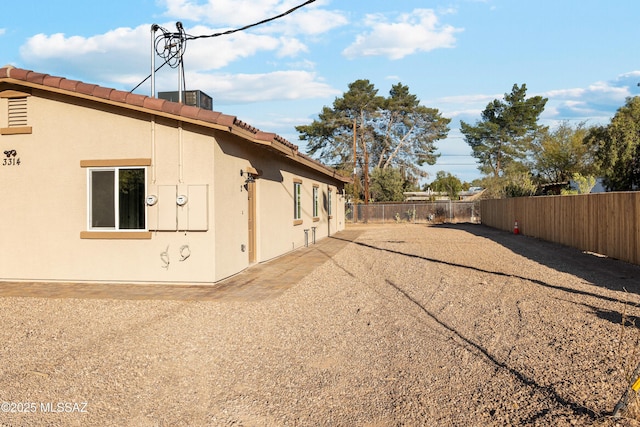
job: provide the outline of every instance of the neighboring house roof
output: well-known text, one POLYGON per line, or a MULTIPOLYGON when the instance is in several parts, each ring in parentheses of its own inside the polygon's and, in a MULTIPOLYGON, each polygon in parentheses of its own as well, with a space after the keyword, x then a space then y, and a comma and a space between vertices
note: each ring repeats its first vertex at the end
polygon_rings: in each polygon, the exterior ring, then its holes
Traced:
POLYGON ((295 161, 340 181, 345 182, 351 182, 351 178, 340 175, 336 170, 321 163, 304 154, 299 152, 298 147, 275 133, 264 132, 240 120, 236 117, 213 111, 143 95, 128 92, 41 73, 6 65, 0 68, 0 83, 4 82, 67 95, 113 105, 118 105, 131 110, 142 111, 155 115, 174 119, 235 134, 247 140, 263 146, 267 146, 285 155, 295 161))

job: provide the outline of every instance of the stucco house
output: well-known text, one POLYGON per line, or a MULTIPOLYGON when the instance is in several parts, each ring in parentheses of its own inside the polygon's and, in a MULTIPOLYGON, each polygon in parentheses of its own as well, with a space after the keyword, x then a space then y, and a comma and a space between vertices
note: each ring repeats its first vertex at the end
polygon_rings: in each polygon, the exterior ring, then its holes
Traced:
POLYGON ((241 271, 254 263, 266 261, 312 242, 329 236, 345 227, 343 185, 350 180, 298 151, 298 147, 275 134, 263 132, 231 116, 213 111, 4 65, 0 70, 0 176, 2 200, 0 207, 0 281, 31 281, 189 283, 214 283, 241 271))

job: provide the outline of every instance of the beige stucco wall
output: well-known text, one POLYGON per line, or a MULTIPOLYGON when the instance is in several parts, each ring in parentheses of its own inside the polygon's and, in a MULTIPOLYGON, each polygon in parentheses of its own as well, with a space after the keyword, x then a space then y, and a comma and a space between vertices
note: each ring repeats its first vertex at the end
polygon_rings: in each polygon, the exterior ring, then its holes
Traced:
MULTIPOLYGON (((0 135, 0 150, 15 149, 21 161, 19 166, 3 167, 0 171, 2 187, 17 203, 12 206, 3 206, 0 212, 1 221, 7 225, 7 239, 1 240, 2 252, 12 254, 0 259, 0 278, 11 280, 129 281, 212 282, 216 276, 211 266, 214 255, 213 233, 154 232, 151 239, 140 240, 80 239, 80 233, 87 230, 87 169, 79 166, 82 160, 108 159, 155 158, 154 166, 148 168, 147 181, 151 184, 154 167, 158 184, 180 184, 177 128, 161 124, 156 125, 155 156, 152 141, 151 122, 144 115, 134 118, 49 99, 31 96, 29 101, 29 123, 34 131, 29 135, 0 135), (188 244, 191 256, 179 263, 179 248, 188 244), (162 261, 160 254, 168 251, 170 266, 162 261)), ((211 137, 186 133, 183 183, 209 183, 213 181, 211 137), (203 164, 208 157, 209 168, 203 164)), ((0 103, 0 112, 5 110, 0 103)))
MULTIPOLYGON (((0 157, 5 150, 16 150, 21 165, 0 166, 0 177, 4 201, 0 210, 3 237, 0 241, 0 280, 212 283, 241 271, 248 266, 247 196, 240 171, 250 166, 262 172, 256 183, 257 225, 257 262, 265 261, 304 245, 304 230, 317 225, 316 240, 344 228, 343 202, 338 187, 333 187, 334 215, 329 220, 322 195, 327 193, 328 185, 338 185, 325 176, 302 166, 269 149, 257 148, 255 144, 228 133, 186 124, 179 126, 177 121, 46 92, 35 90, 28 100, 28 121, 33 133, 22 135, 0 135, 0 157), (157 205, 147 207, 147 223, 151 236, 146 239, 81 239, 81 232, 87 232, 87 167, 81 167, 82 160, 152 159, 147 169, 148 194, 158 195, 157 205), (303 222, 300 226, 293 223, 293 178, 303 181, 303 222), (321 211, 317 221, 313 222, 311 192, 315 183, 321 191, 321 211), (176 206, 173 194, 191 194, 192 199, 183 207, 176 206), (175 227, 171 228, 171 215, 175 215, 175 227)), ((0 119, 6 111, 6 99, 0 99, 0 119)))

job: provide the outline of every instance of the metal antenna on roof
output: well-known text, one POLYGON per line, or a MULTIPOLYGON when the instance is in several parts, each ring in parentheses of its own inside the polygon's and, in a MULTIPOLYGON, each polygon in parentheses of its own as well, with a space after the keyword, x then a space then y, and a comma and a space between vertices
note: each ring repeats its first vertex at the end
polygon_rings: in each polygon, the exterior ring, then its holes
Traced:
POLYGON ((151 27, 151 96, 155 98, 155 72, 160 69, 163 65, 167 64, 172 68, 177 68, 179 76, 179 102, 182 102, 182 95, 184 84, 184 73, 183 58, 186 48, 187 35, 181 22, 177 22, 176 25, 178 31, 174 34, 154 23, 151 27), (156 55, 163 59, 164 63, 158 68, 155 67, 155 59, 156 55), (163 34, 155 36, 159 29, 163 34))
POLYGON ((155 59, 156 55, 155 50, 155 35, 160 27, 156 24, 152 24, 151 29, 151 97, 155 97, 155 59))
POLYGON ((183 92, 184 80, 183 82, 184 74, 183 55, 186 48, 186 34, 182 24, 179 20, 176 24, 176 28, 178 29, 180 48, 181 51, 179 55, 178 62, 178 102, 183 104, 183 92))

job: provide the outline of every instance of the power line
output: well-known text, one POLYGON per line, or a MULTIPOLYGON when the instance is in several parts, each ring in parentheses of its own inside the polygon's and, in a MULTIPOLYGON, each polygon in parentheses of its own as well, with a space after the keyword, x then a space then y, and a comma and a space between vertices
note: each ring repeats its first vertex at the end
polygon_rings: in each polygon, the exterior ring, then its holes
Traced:
POLYGON ((250 28, 264 24, 281 18, 289 14, 316 1, 317 0, 309 0, 279 15, 261 21, 256 23, 245 26, 240 28, 212 34, 208 35, 193 36, 189 35, 187 40, 193 40, 203 38, 211 38, 220 36, 227 35, 246 30, 250 28))
MULTIPOLYGON (((239 28, 213 34, 196 36, 190 35, 185 32, 181 22, 176 22, 177 33, 171 32, 155 24, 151 27, 154 32, 159 30, 163 33, 155 38, 154 44, 156 53, 164 60, 163 64, 154 70, 155 73, 168 63, 171 68, 181 67, 179 71, 184 77, 184 70, 183 57, 186 50, 186 41, 192 40, 217 37, 231 34, 249 29, 279 19, 292 13, 297 10, 310 4, 317 0, 307 0, 307 1, 276 16, 239 28), (164 41, 164 45, 160 44, 164 41)), ((150 78, 153 74, 150 74, 131 90, 130 92, 134 91, 150 78)), ((183 77, 182 81, 184 86, 187 87, 183 77)))

